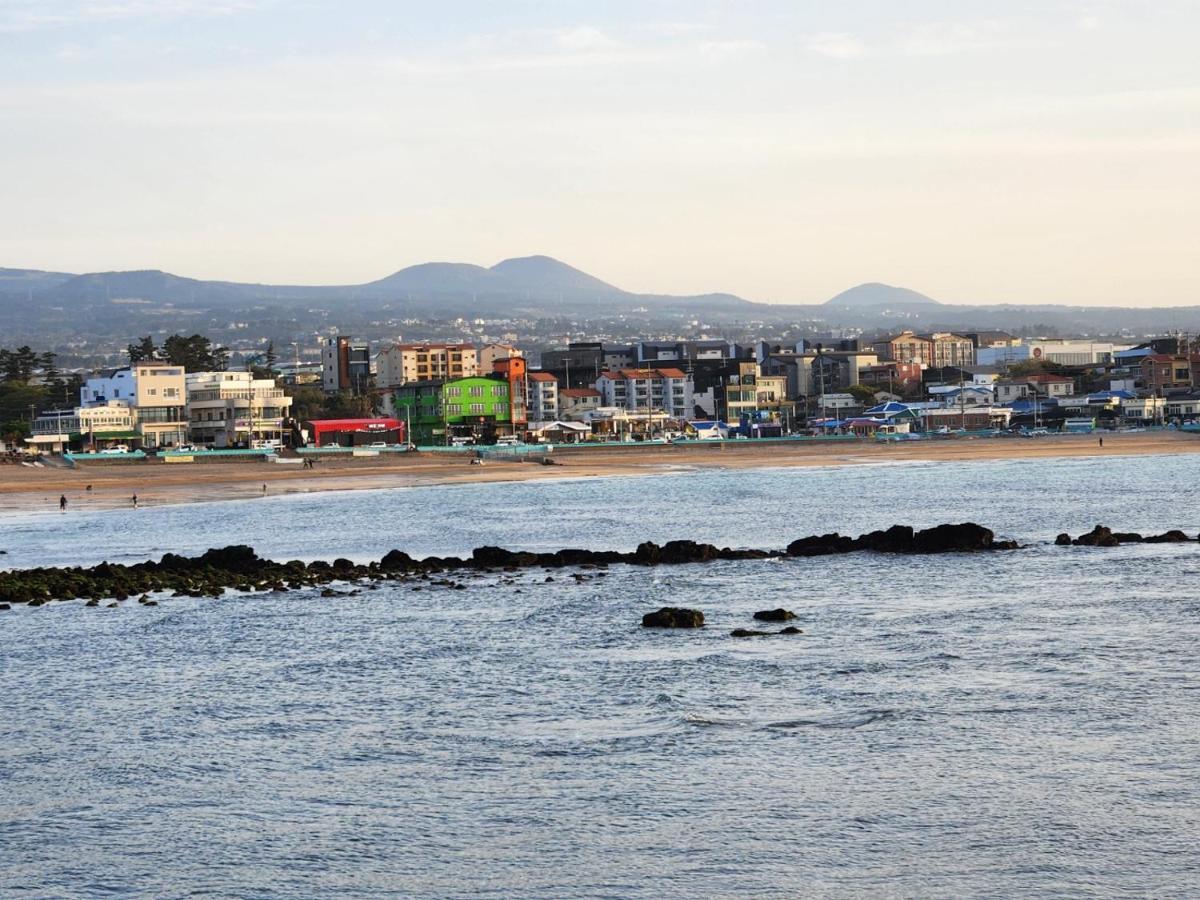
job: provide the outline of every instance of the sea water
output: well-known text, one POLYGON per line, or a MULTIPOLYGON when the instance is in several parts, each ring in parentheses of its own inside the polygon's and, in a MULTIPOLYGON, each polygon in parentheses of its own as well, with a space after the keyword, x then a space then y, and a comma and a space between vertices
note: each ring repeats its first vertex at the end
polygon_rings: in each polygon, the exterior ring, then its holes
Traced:
POLYGON ((1053 547, 1054 534, 1105 524, 1128 531, 1199 530, 1193 456, 727 471, 334 493, 103 512, 10 516, 0 525, 0 565, 16 567, 137 560, 243 542, 274 559, 375 559, 394 546, 415 554, 464 554, 474 547, 632 549, 639 541, 688 538, 736 547, 780 547, 805 534, 973 520, 1028 545, 1018 552, 930 557, 849 556, 584 572, 530 570, 477 578, 466 591, 388 583, 354 597, 320 598, 318 588, 277 595, 165 600, 156 608, 89 609, 74 601, 0 614, 0 892, 31 896, 776 896, 1188 896, 1200 891, 1200 692, 1200 545, 1134 545, 1111 549, 1053 547), (737 640, 729 630, 754 626, 755 609, 791 608, 804 635, 737 640), (666 604, 702 609, 709 624, 698 631, 642 630, 640 615, 666 604))

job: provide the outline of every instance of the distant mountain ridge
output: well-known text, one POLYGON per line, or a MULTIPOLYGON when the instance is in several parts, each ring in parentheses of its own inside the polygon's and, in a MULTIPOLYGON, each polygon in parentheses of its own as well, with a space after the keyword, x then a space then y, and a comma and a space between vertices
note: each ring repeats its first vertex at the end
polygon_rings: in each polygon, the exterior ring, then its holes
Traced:
POLYGON ((915 306, 940 306, 940 302, 913 290, 881 283, 873 282, 858 285, 836 295, 825 302, 823 306, 836 307, 863 308, 863 307, 904 308, 915 306))

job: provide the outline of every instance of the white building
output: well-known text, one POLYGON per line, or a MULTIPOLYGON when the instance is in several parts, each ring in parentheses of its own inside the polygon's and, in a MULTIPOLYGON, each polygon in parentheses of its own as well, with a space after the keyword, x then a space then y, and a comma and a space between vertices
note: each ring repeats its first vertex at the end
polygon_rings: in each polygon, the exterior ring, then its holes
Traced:
POLYGON ((602 372, 594 386, 601 396, 601 406, 611 406, 635 413, 647 413, 660 410, 673 418, 684 420, 692 417, 694 386, 691 377, 681 370, 672 368, 656 369, 628 369, 602 372))
POLYGON ((190 440, 194 443, 212 448, 251 447, 266 441, 281 442, 284 435, 284 420, 289 417, 292 401, 273 379, 256 379, 249 371, 191 373, 186 376, 187 404, 190 440))
POLYGON ((139 440, 141 436, 136 429, 133 409, 126 400, 112 400, 95 406, 47 412, 37 417, 33 423, 32 435, 26 442, 42 452, 61 453, 73 445, 84 450, 99 449, 139 440))
POLYGON ((1032 340, 1013 346, 979 348, 976 353, 976 362, 982 366, 995 366, 1006 367, 1019 362, 1034 360, 1053 362, 1063 365, 1098 365, 1112 362, 1115 353, 1130 349, 1134 345, 1082 340, 1032 340))
POLYGON ((563 388, 558 391, 559 414, 558 418, 567 421, 588 421, 588 415, 601 406, 601 393, 593 388, 563 388))
POLYGON ((134 427, 138 433, 137 439, 143 447, 168 446, 187 442, 187 426, 185 373, 183 367, 159 362, 144 361, 125 368, 87 379, 81 390, 81 407, 105 406, 112 401, 124 401, 132 410, 134 427))
POLYGON ((548 372, 529 372, 527 376, 529 390, 527 398, 527 420, 532 423, 551 423, 559 418, 559 396, 557 379, 548 372))

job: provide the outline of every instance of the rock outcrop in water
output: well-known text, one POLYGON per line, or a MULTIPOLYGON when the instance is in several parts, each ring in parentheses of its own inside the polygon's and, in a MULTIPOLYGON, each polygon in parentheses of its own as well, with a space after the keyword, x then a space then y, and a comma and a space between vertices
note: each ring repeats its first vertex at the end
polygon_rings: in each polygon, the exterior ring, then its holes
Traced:
POLYGON ((788 621, 796 618, 796 615, 791 611, 781 608, 776 608, 778 609, 758 611, 753 614, 753 618, 758 621, 777 622, 788 621))
POLYGON ((864 551, 900 554, 927 554, 1018 549, 1015 541, 996 541, 992 531, 975 523, 956 524, 944 524, 918 531, 909 526, 893 526, 886 530, 870 532, 856 539, 836 533, 802 538, 788 545, 787 554, 794 557, 806 557, 864 551))
POLYGON ((729 634, 733 637, 737 638, 760 637, 802 634, 802 630, 794 626, 789 626, 777 631, 772 632, 747 629, 735 629, 729 634))
MULTIPOLYGON (((52 600, 111 598, 119 603, 132 596, 165 591, 188 597, 220 596, 225 590, 281 592, 342 581, 358 582, 390 579, 428 579, 431 575, 463 571, 477 573, 510 572, 537 567, 599 569, 616 564, 655 566, 815 556, 856 551, 916 554, 1015 549, 1015 541, 995 541, 992 531, 971 522, 916 531, 908 526, 898 526, 853 538, 832 534, 802 538, 791 543, 786 551, 722 548, 689 540, 673 540, 662 545, 644 541, 632 552, 567 548, 552 552, 515 551, 493 546, 476 547, 469 557, 429 557, 419 560, 400 550, 392 550, 377 562, 362 565, 345 558, 307 563, 296 560, 281 563, 260 558, 251 546, 237 545, 209 550, 196 558, 167 553, 161 560, 128 565, 104 563, 91 567, 50 567, 0 572, 0 602, 36 605, 52 600)), ((462 590, 463 583, 448 581, 442 585, 462 590)))
POLYGON ((1129 532, 1114 532, 1106 526, 1096 525, 1092 531, 1073 539, 1066 533, 1058 535, 1055 540, 1055 544, 1061 546, 1113 547, 1130 543, 1148 543, 1153 544, 1187 542, 1193 540, 1180 530, 1170 530, 1158 535, 1143 536, 1139 533, 1129 532))
POLYGON ((702 612, 690 609, 671 607, 665 607, 654 612, 645 614, 642 619, 642 626, 649 628, 698 628, 704 626, 704 616, 702 612))

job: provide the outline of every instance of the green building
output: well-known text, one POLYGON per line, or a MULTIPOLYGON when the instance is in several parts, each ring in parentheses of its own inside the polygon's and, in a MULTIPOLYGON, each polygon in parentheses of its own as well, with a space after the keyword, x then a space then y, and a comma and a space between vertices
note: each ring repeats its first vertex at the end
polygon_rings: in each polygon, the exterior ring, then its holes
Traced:
POLYGON ((411 441, 419 445, 432 446, 449 444, 456 438, 468 438, 482 443, 494 442, 496 436, 513 433, 512 409, 509 382, 502 374, 443 380, 428 380, 408 383, 393 390, 393 404, 396 417, 409 422, 411 441))

